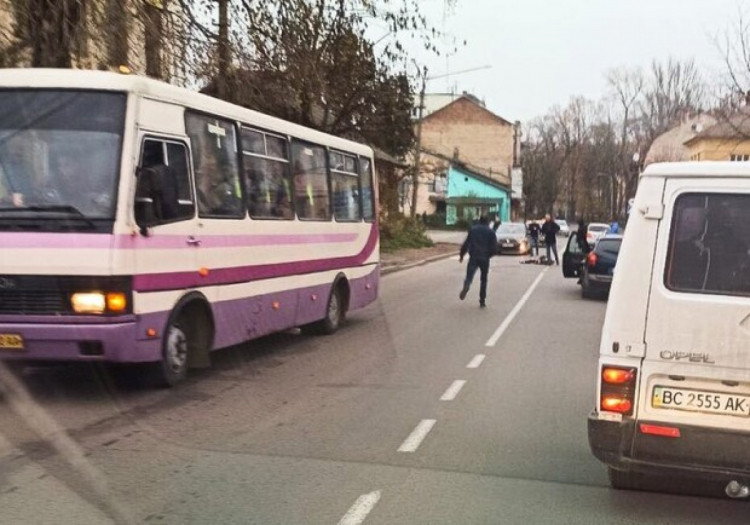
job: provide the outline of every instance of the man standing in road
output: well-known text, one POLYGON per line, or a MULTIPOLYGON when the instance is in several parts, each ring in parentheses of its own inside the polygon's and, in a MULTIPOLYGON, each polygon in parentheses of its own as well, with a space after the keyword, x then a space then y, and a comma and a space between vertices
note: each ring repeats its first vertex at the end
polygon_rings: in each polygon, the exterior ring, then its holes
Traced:
POLYGON ((484 309, 486 297, 487 282, 490 258, 495 254, 497 242, 495 234, 488 224, 489 222, 487 216, 482 216, 477 224, 472 227, 460 250, 460 263, 468 251, 469 255, 469 260, 464 284, 459 296, 461 300, 464 300, 469 290, 477 269, 480 269, 480 307, 484 309))
POLYGON ((548 264, 552 264, 550 250, 554 253, 555 264, 559 265, 556 235, 560 228, 558 224, 552 220, 551 214, 546 214, 544 223, 542 226, 541 230, 545 238, 547 261, 548 264))
POLYGON ((536 221, 532 221, 528 226, 528 230, 531 240, 531 250, 534 256, 539 256, 538 246, 539 248, 539 235, 541 230, 540 226, 536 221))

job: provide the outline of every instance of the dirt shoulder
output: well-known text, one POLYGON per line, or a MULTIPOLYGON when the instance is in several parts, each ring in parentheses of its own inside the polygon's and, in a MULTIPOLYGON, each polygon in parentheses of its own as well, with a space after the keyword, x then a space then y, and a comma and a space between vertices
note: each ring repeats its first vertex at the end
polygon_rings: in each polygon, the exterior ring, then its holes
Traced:
POLYGON ((422 262, 426 262, 430 259, 453 254, 458 254, 460 246, 449 243, 437 243, 431 247, 403 249, 388 253, 381 253, 381 265, 383 269, 393 268, 401 266, 408 266, 422 262))

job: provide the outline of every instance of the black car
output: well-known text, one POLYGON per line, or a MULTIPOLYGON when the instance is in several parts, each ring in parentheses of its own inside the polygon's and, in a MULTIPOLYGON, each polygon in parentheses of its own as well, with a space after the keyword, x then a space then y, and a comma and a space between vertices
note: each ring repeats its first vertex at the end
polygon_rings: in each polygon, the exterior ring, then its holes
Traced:
POLYGON ((581 290, 583 298, 605 297, 609 294, 614 270, 622 241, 622 236, 609 234, 598 240, 593 250, 587 254, 582 253, 578 245, 576 236, 571 236, 563 256, 563 272, 565 277, 580 277, 581 290))

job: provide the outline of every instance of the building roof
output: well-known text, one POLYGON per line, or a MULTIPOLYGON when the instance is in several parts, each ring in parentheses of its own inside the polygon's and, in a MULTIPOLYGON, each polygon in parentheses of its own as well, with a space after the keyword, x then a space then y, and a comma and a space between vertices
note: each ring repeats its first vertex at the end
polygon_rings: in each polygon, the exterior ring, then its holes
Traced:
POLYGON ((701 139, 750 139, 750 109, 746 106, 740 110, 730 115, 718 118, 718 122, 685 141, 684 144, 689 145, 701 139))
POLYGON ((465 165, 459 162, 451 161, 450 169, 455 169, 484 183, 502 190, 510 192, 511 190, 510 186, 499 181, 472 170, 465 165))
POLYGON ((513 125, 511 122, 487 109, 483 103, 473 95, 467 94, 462 94, 446 104, 423 116, 423 120, 426 120, 444 111, 451 106, 463 100, 468 101, 497 120, 506 125, 513 125))
POLYGON ((439 110, 460 98, 467 97, 484 107, 486 103, 473 95, 467 92, 461 93, 425 93, 423 118, 439 110))
MULTIPOLYGON (((461 170, 465 171, 469 174, 478 178, 484 181, 489 181, 493 184, 504 189, 510 189, 509 185, 497 179, 485 174, 488 170, 458 159, 453 158, 435 151, 422 147, 420 151, 427 155, 447 161, 450 167, 456 167, 461 170)), ((501 172, 497 172, 497 176, 504 176, 501 172)))
POLYGON ((689 148, 685 146, 686 142, 691 139, 704 130, 716 124, 717 119, 710 115, 705 113, 701 113, 683 121, 683 122, 660 135, 655 139, 648 151, 645 160, 645 165, 657 162, 685 161, 690 159, 690 152, 689 148))

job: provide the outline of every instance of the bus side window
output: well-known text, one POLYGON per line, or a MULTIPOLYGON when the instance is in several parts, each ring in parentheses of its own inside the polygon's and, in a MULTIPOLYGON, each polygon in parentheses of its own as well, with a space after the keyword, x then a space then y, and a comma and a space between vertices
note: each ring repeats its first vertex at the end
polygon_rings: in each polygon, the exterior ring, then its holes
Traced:
POLYGON ((137 224, 150 226, 189 219, 194 216, 194 207, 191 190, 186 147, 182 144, 151 139, 144 140, 135 201, 135 212, 137 224))
POLYGON ((375 213, 374 208, 374 198, 373 183, 372 164, 371 160, 360 156, 360 178, 362 205, 362 214, 365 221, 373 221, 375 213))

